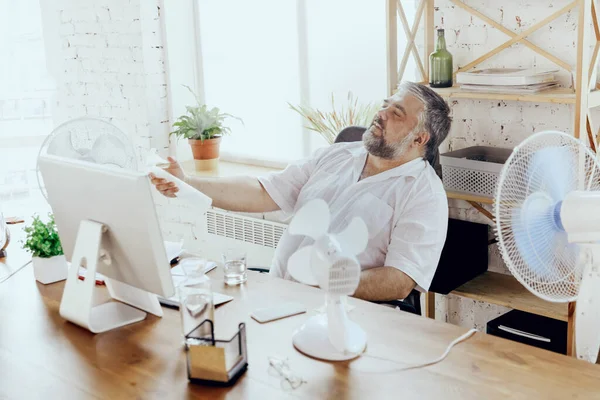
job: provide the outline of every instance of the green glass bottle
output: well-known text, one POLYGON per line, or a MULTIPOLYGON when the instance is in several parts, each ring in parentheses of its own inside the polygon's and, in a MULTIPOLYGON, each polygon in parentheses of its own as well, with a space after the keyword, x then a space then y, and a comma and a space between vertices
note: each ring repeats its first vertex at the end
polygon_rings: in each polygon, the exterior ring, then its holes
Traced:
POLYGON ((444 33, 444 29, 437 29, 438 35, 436 49, 430 56, 430 87, 439 88, 451 87, 453 84, 453 59, 451 54, 447 51, 444 33))

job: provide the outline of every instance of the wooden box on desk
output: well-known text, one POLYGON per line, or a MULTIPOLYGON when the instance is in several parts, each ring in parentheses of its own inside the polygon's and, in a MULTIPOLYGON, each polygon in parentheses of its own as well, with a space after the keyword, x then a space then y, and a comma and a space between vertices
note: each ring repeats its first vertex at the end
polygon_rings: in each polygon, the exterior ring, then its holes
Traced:
POLYGON ((488 270, 488 243, 489 229, 488 225, 459 220, 450 218, 448 222, 448 228, 446 240, 435 275, 430 286, 430 291, 442 294, 447 294, 469 281, 488 270))

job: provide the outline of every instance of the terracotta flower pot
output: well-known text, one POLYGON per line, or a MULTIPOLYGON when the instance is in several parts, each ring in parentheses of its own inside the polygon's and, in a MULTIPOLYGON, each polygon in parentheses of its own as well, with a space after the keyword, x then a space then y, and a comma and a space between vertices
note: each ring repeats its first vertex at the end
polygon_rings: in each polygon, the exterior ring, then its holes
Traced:
POLYGON ((211 160, 218 159, 219 155, 220 143, 222 138, 220 136, 212 139, 207 139, 203 141, 190 139, 188 140, 192 151, 194 160, 211 160))

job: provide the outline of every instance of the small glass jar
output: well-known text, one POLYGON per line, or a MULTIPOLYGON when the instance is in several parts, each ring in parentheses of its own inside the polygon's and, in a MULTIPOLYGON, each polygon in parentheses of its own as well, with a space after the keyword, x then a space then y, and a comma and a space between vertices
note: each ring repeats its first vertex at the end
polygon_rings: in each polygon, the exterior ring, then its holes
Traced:
POLYGON ((182 324, 182 331, 184 338, 193 333, 195 337, 206 338, 211 338, 213 333, 209 330, 212 324, 205 324, 199 327, 205 319, 209 319, 214 323, 214 304, 210 278, 204 274, 203 268, 200 264, 196 269, 186 271, 186 279, 178 285, 178 292, 180 304, 179 308, 182 324))

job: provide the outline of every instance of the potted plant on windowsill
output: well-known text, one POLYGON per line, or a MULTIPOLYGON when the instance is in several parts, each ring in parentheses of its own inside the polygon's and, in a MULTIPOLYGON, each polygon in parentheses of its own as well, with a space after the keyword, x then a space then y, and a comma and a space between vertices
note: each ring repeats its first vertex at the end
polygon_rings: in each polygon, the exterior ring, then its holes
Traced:
POLYGON ((34 216, 32 224, 24 229, 27 236, 23 244, 25 249, 32 253, 32 263, 36 280, 43 284, 48 284, 66 279, 68 268, 56 227, 53 215, 49 214, 49 221, 45 224, 38 216, 34 216))
POLYGON ((225 113, 221 113, 218 107, 209 108, 206 104, 202 104, 197 95, 192 91, 190 87, 185 86, 195 97, 197 104, 194 106, 186 106, 187 113, 179 117, 173 125, 176 129, 169 135, 174 135, 178 138, 188 139, 192 152, 194 160, 199 161, 213 161, 207 165, 214 165, 218 159, 220 154, 220 145, 222 136, 230 133, 230 128, 223 125, 226 118, 229 117, 242 120, 232 115, 225 113))

